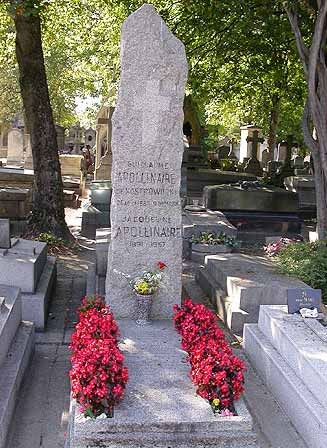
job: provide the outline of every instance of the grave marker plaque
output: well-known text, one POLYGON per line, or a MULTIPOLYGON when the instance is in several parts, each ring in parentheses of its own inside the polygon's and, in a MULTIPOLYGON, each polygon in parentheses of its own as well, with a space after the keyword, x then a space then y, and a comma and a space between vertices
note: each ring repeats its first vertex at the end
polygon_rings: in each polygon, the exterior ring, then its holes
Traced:
POLYGON ((288 313, 291 314, 297 313, 302 308, 317 308, 319 312, 321 305, 321 290, 313 289, 307 288, 309 289, 287 289, 287 297, 288 313))
POLYGON ((128 281, 128 276, 135 276, 145 271, 154 269, 158 261, 164 262, 167 266, 164 285, 155 295, 153 306, 153 316, 162 318, 172 316, 172 304, 180 302, 181 293, 182 245, 181 210, 180 195, 181 167, 183 152, 183 137, 182 133, 184 88, 187 78, 187 64, 184 46, 169 30, 152 5, 146 4, 125 20, 122 29, 121 54, 122 70, 117 105, 112 119, 113 125, 112 142, 113 164, 112 177, 113 191, 111 209, 111 223, 112 235, 108 258, 108 266, 106 286, 106 299, 117 317, 132 317, 135 299, 128 281))

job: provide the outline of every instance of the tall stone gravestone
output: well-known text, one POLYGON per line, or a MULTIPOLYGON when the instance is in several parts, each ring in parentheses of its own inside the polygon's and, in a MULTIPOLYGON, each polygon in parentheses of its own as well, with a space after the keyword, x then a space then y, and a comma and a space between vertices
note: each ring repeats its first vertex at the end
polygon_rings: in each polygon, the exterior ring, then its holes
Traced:
POLYGON ((7 165, 22 165, 24 157, 24 136, 23 131, 17 128, 14 128, 9 131, 8 136, 8 146, 7 161, 7 165))
POLYGON ((112 238, 108 256, 108 266, 106 286, 106 299, 117 317, 133 317, 135 302, 128 278, 154 268, 159 260, 167 265, 164 284, 155 296, 153 308, 153 317, 162 318, 171 316, 173 304, 181 300, 182 241, 181 230, 181 212, 180 193, 181 167, 183 152, 183 138, 182 131, 184 90, 187 78, 187 64, 184 46, 169 30, 152 5, 144 4, 141 8, 128 17, 122 26, 121 59, 122 70, 117 104, 113 117, 112 149, 113 157, 113 169, 112 173, 113 193, 111 211, 112 238))

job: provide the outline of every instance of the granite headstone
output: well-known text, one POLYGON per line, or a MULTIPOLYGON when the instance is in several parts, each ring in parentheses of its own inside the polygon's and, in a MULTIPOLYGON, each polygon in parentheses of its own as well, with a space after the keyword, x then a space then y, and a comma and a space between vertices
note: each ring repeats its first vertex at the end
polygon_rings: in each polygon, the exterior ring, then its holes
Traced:
POLYGON ((317 308, 319 312, 321 305, 321 290, 313 289, 287 289, 287 297, 288 313, 291 314, 299 312, 300 309, 305 308, 317 308))
POLYGON ((184 46, 170 31, 152 5, 145 4, 127 18, 122 27, 121 56, 122 70, 117 104, 113 117, 112 151, 113 155, 113 166, 112 177, 113 191, 111 213, 112 238, 109 250, 106 289, 106 300, 117 317, 131 317, 134 311, 135 301, 128 279, 155 268, 157 262, 162 261, 167 265, 164 284, 156 294, 153 306, 153 317, 165 318, 172 315, 172 305, 181 301, 182 240, 181 233, 181 208, 180 195, 181 167, 183 152, 183 136, 182 132, 184 91, 187 78, 187 64, 184 46))

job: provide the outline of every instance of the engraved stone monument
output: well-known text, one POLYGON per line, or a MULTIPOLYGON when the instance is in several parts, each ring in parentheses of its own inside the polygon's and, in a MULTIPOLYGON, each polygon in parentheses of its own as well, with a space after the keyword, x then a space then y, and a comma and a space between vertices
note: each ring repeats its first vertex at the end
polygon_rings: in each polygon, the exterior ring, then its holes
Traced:
POLYGON ((187 78, 187 64, 184 46, 169 30, 152 5, 145 4, 126 19, 122 28, 121 57, 122 69, 117 106, 113 115, 112 151, 113 155, 113 169, 112 173, 113 193, 111 211, 112 238, 108 256, 108 268, 106 286, 106 299, 117 317, 133 317, 135 301, 128 279, 145 271, 154 269, 159 260, 167 265, 164 284, 155 295, 153 306, 153 317, 163 318, 172 316, 172 305, 181 301, 182 244, 180 191, 181 167, 183 152, 183 138, 182 131, 184 90, 187 78))

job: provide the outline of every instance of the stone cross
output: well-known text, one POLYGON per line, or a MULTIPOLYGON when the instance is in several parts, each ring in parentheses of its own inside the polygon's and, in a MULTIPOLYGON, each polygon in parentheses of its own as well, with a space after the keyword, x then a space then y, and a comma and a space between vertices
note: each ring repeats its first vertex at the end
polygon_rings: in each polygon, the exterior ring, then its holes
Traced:
POLYGON ((0 219, 0 248, 3 249, 7 249, 11 247, 10 232, 10 223, 9 219, 0 219))
POLYGON ((187 75, 187 64, 184 46, 169 30, 152 5, 145 4, 126 19, 122 26, 121 49, 121 76, 117 102, 112 119, 112 149, 113 163, 112 170, 111 239, 108 256, 108 264, 106 284, 106 300, 117 318, 133 318, 136 299, 128 280, 154 268, 161 261, 167 265, 165 272, 163 285, 156 294, 153 307, 153 317, 160 318, 171 317, 173 304, 181 301, 182 242, 181 201, 180 197, 181 167, 183 152, 183 105, 187 75))
POLYGON ((259 161, 257 157, 258 148, 258 144, 264 142, 264 139, 258 137, 258 131, 253 131, 253 135, 252 137, 248 136, 246 139, 247 142, 252 142, 251 158, 248 161, 244 169, 245 172, 255 174, 253 175, 261 176, 263 172, 262 168, 259 161))
POLYGON ((154 144, 156 141, 160 119, 160 112, 168 111, 171 99, 167 97, 160 95, 160 80, 148 80, 146 83, 146 89, 145 96, 140 98, 137 96, 135 100, 135 108, 141 111, 142 115, 142 143, 147 144, 154 144))

